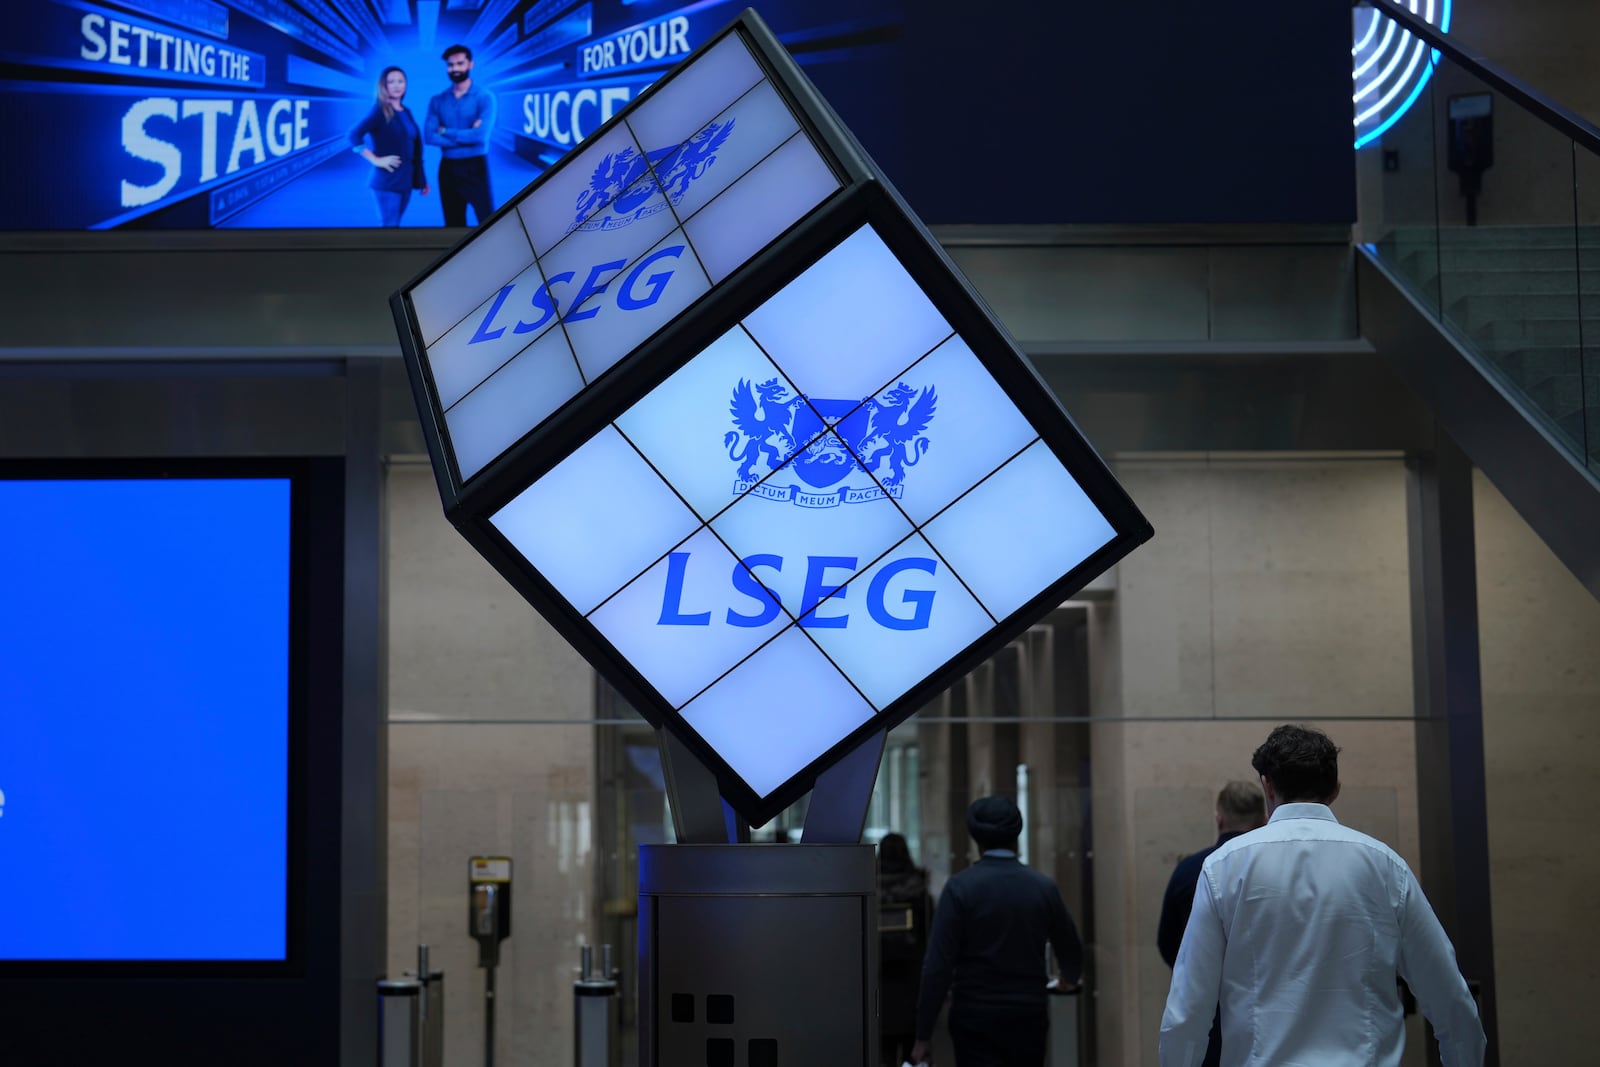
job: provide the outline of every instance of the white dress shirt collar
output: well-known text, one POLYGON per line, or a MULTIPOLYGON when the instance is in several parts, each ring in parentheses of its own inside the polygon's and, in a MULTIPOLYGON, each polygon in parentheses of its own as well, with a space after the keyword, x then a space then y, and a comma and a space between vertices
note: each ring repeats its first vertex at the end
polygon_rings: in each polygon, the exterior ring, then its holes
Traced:
POLYGON ((1286 819, 1318 819, 1335 823, 1339 822, 1327 804, 1304 802, 1294 802, 1279 804, 1269 819, 1270 824, 1286 819))

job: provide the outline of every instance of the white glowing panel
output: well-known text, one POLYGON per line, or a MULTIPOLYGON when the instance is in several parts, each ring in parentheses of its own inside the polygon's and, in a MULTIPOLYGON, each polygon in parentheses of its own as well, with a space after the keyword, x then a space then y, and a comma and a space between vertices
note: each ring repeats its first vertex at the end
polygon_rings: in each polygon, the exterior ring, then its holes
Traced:
MULTIPOLYGON (((674 707, 795 618, 876 708, 886 708, 1107 540, 1110 529, 1039 440, 1037 433, 962 339, 954 335, 873 231, 857 232, 618 417, 616 427, 710 529, 703 528, 591 615, 591 620, 674 707), (846 325, 871 332, 873 306, 918 338, 864 378, 855 352, 840 358, 832 326, 787 308, 821 292, 865 295, 846 325), (747 330, 759 317, 771 346, 812 383, 807 394, 782 373, 747 330), (1021 553, 996 549, 1020 536, 1042 540, 1021 553), (861 381, 874 381, 878 390, 862 398, 856 391, 861 381), (923 537, 915 527, 944 512, 923 537)), ((875 350, 894 347, 894 337, 882 334, 875 350)))
POLYGON ((770 83, 762 81, 700 131, 696 132, 677 154, 666 156, 656 167, 662 181, 668 182, 678 218, 687 219, 800 130, 798 123, 770 83), (714 154, 717 162, 691 183, 686 177, 694 172, 699 160, 714 154))
POLYGON ((445 413, 446 422, 463 480, 470 478, 582 389, 584 384, 561 329, 550 329, 445 413))
POLYGON ((807 395, 860 401, 877 391, 952 334, 951 328, 875 232, 863 226, 744 320, 746 327, 783 372, 807 395))
POLYGON ((838 189, 841 183, 740 34, 732 34, 662 80, 605 132, 590 137, 508 206, 510 210, 463 244, 408 291, 416 328, 447 427, 442 443, 450 450, 461 480, 492 466, 503 452, 488 454, 495 442, 513 443, 637 349, 838 189), (566 335, 581 379, 576 391, 566 369, 538 384, 526 371, 543 357, 532 346, 556 329, 566 335), (457 412, 456 405, 516 362, 518 385, 534 384, 536 394, 509 405, 478 398, 457 412), (493 425, 469 426, 488 411, 493 425))
POLYGON ((563 321, 585 377, 590 382, 646 340, 711 286, 681 231, 674 231, 593 295, 567 313, 563 321))
POLYGON ((492 517, 493 526, 580 612, 587 613, 694 531, 700 523, 616 430, 608 427, 586 442, 492 517))
POLYGON ((771 436, 788 427, 798 395, 741 327, 734 328, 662 383, 618 420, 618 427, 703 518, 708 519, 731 505, 741 491, 739 484, 755 482, 782 458, 784 444, 771 436), (729 433, 736 434, 733 444, 726 439, 729 433))
MULTIPOLYGON (((758 485, 711 523, 713 528, 741 558, 762 552, 782 561, 782 578, 772 583, 786 609, 799 616, 843 584, 855 573, 913 532, 911 524, 891 499, 867 476, 838 435, 829 432, 802 449, 795 459, 758 485)), ((838 605, 818 613, 807 625, 841 625, 838 605)))
POLYGON ((535 251, 542 256, 550 252, 567 235, 583 224, 597 228, 619 222, 628 215, 616 206, 621 193, 649 174, 644 158, 626 125, 619 124, 607 133, 587 139, 519 203, 517 209, 535 251))
POLYGON ((627 121, 640 141, 653 152, 682 144, 763 78, 761 70, 738 35, 731 35, 702 55, 692 66, 677 72, 649 98, 628 114, 627 121))
POLYGON ((554 324, 554 309, 547 304, 539 306, 543 295, 541 276, 537 265, 531 265, 493 293, 447 333, 428 347, 429 360, 442 407, 449 408, 554 324))
POLYGON ((978 604, 923 537, 914 536, 854 578, 838 597, 823 602, 812 614, 841 620, 837 625, 819 626, 812 615, 800 620, 821 648, 879 709, 885 708, 997 624, 978 604))
POLYGON ((874 715, 873 709, 801 631, 793 626, 681 710, 685 720, 760 797, 768 795, 874 715))
POLYGON ((1037 442, 925 526, 925 534, 994 617, 1002 620, 1108 543, 1115 536, 1112 527, 1043 442, 1037 442))
POLYGON ((603 216, 608 222, 616 223, 618 214, 626 209, 628 221, 625 225, 602 226, 591 222, 569 234, 550 251, 540 254, 539 263, 554 293, 559 293, 559 305, 563 313, 585 301, 629 263, 637 259, 676 227, 676 222, 653 178, 645 177, 623 192, 603 216))
POLYGON ((410 295, 424 344, 430 345, 491 296, 500 286, 533 264, 533 253, 521 224, 514 215, 508 215, 492 225, 410 291, 410 295))
POLYGON ((900 503, 914 522, 923 522, 999 467, 1038 436, 1034 430, 960 337, 951 338, 872 398, 871 427, 858 446, 859 458, 881 480, 904 486, 900 503))
POLYGON ((1007 339, 752 12, 658 80, 393 301, 413 383, 427 390, 423 423, 449 517, 652 723, 674 731, 707 757, 725 796, 751 821, 769 819, 844 753, 847 738, 896 725, 916 704, 1022 625, 1021 607, 1056 604, 1087 558, 1108 561, 1149 535, 1146 525, 1007 339))
POLYGON ((838 189, 839 182, 803 134, 796 134, 689 220, 685 226, 713 282, 722 280, 838 189))
POLYGON ((592 613, 590 620, 674 707, 683 704, 793 621, 710 531, 703 529, 592 613))

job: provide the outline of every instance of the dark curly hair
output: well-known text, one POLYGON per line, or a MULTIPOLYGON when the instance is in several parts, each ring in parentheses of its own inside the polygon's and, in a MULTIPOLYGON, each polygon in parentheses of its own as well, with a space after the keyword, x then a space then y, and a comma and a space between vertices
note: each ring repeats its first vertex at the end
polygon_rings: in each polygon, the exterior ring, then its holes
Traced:
POLYGON ((878 852, 879 868, 881 872, 898 872, 910 870, 915 866, 905 837, 898 833, 888 833, 879 841, 878 852))
POLYGON ((1313 728, 1287 724, 1276 727, 1264 743, 1254 752, 1251 762, 1256 771, 1270 780, 1280 803, 1326 802, 1336 794, 1339 782, 1337 757, 1339 750, 1327 735, 1313 728))

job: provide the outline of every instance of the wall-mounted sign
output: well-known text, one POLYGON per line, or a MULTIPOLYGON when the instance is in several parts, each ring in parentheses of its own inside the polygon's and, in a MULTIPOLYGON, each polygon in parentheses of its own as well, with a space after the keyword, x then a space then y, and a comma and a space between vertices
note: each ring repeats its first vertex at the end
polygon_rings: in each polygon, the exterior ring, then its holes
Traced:
MULTIPOLYGON (((0 176, 0 230, 371 227, 388 218, 402 226, 439 227, 447 221, 444 192, 478 194, 473 175, 441 183, 441 157, 483 158, 490 214, 737 14, 744 0, 8 0, 0 43, 0 141, 8 150, 0 176), (485 94, 435 126, 426 122, 432 100, 452 88, 442 50, 458 42, 472 50, 471 87, 485 94), (395 66, 404 77, 403 107, 420 126, 422 173, 414 169, 409 125, 378 108, 377 93, 395 66), (370 156, 351 151, 357 129, 370 156)), ((954 0, 762 0, 761 15, 925 219, 939 223, 1321 222, 1353 219, 1354 175, 1349 165, 1351 58, 1337 5, 1270 4, 1245 21, 1201 18, 1189 0, 1127 5, 1038 4, 994 12, 954 0), (1175 98, 1188 104, 1182 123, 1168 122, 1175 98), (1165 57, 1158 65, 1129 60, 1130 52, 1165 57), (1162 137, 1129 136, 1155 124, 1162 137)), ((1391 50, 1354 60, 1371 75, 1432 70, 1411 43, 1396 67, 1391 50)), ((1416 78, 1396 96, 1358 79, 1359 114, 1383 99, 1401 104, 1412 96, 1416 78)), ((1376 25, 1369 47, 1383 43, 1383 19, 1357 6, 1357 40, 1376 25)), ((1362 136, 1391 113, 1381 108, 1355 131, 1362 136)), ((463 199, 463 223, 482 221, 463 199)))
MULTIPOLYGON (((248 228, 477 225, 485 216, 597 129, 736 14, 744 0, 667 4, 614 0, 298 0, 12 0, 0 44, 0 138, 8 147, 8 163, 0 172, 0 229, 98 229, 124 227, 248 228), (453 82, 443 50, 459 44, 470 58, 467 82, 453 82), (447 218, 457 197, 464 194, 461 219, 447 218)), ((868 65, 887 48, 901 17, 902 0, 779 0, 766 6, 774 23, 828 63, 868 65)))
POLYGON ((1150 535, 1148 525, 986 311, 754 14, 749 12, 580 146, 490 223, 395 296, 393 303, 448 516, 648 717, 680 735, 717 773, 724 794, 752 823, 768 819, 867 734, 901 720, 964 671, 1150 535))

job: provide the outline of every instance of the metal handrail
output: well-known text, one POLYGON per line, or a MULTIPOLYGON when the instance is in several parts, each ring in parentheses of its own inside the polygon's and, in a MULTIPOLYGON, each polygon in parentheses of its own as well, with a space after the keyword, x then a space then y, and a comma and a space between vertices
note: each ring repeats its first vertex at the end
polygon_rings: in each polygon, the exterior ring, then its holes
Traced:
POLYGON ((1506 72, 1491 62, 1470 52, 1455 39, 1445 35, 1419 15, 1402 6, 1397 0, 1364 0, 1375 10, 1398 23, 1428 44, 1592 153, 1600 156, 1600 128, 1506 72))

